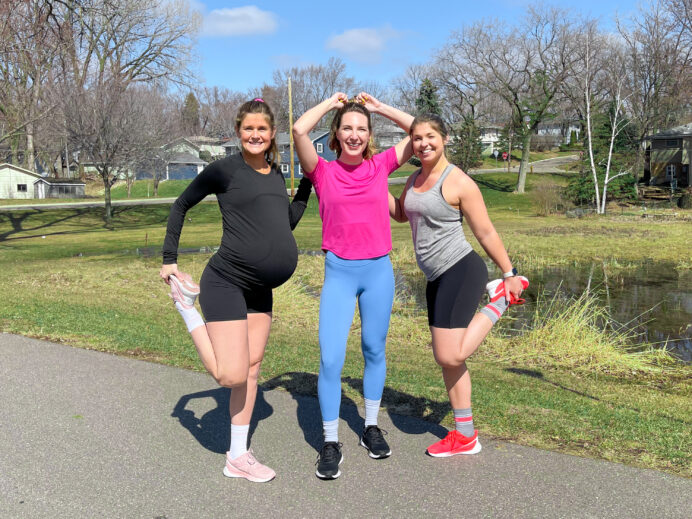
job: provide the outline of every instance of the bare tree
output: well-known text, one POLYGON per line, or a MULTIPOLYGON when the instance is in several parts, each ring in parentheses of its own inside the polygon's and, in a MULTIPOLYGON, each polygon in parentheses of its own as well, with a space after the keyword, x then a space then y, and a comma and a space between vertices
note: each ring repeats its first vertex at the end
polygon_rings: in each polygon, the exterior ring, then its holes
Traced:
POLYGON ((291 78, 293 99, 292 103, 294 118, 300 117, 307 110, 325 99, 337 91, 342 91, 348 94, 355 93, 356 84, 354 79, 346 74, 346 66, 341 59, 331 57, 325 65, 312 65, 281 70, 276 70, 273 75, 273 84, 262 86, 261 94, 274 110, 279 128, 284 131, 288 129, 288 95, 287 86, 289 77, 291 78))
POLYGON ((184 83, 191 79, 188 67, 199 19, 191 12, 187 0, 62 0, 54 5, 52 16, 63 45, 61 86, 65 129, 74 147, 93 161, 103 181, 105 193, 105 220, 110 225, 112 216, 110 189, 118 176, 133 168, 137 162, 137 154, 143 147, 141 136, 147 132, 140 128, 145 118, 135 86, 139 84, 164 84, 168 82, 184 83))
POLYGON ((198 90, 198 97, 200 101, 200 114, 203 133, 208 136, 219 138, 232 138, 235 134, 235 119, 239 106, 244 102, 248 100, 249 96, 245 94, 224 88, 214 87, 205 87, 198 90))
MULTIPOLYGON (((633 118, 636 125, 638 142, 643 142, 645 138, 653 132, 676 123, 683 107, 688 104, 692 88, 689 79, 692 72, 692 42, 689 25, 689 0, 664 3, 674 9, 676 5, 683 10, 675 10, 675 15, 670 11, 663 9, 660 1, 652 2, 648 10, 642 9, 628 21, 618 20, 618 32, 624 41, 629 63, 626 88, 631 94, 627 101, 627 107, 633 118)), ((639 178, 644 166, 644 148, 639 146, 635 168, 635 175, 639 178)))
POLYGON ((435 73, 433 69, 430 65, 422 65, 410 65, 404 74, 394 79, 392 97, 396 105, 402 110, 412 114, 416 112, 416 101, 419 95, 421 85, 423 80, 427 78, 435 77, 435 73))
POLYGON ((23 163, 32 170, 35 166, 35 124, 53 110, 54 105, 47 103, 43 94, 43 87, 49 74, 58 50, 58 42, 49 25, 50 5, 40 0, 8 0, 0 9, 0 117, 4 127, 0 135, 0 142, 10 140, 15 151, 21 146, 25 152, 23 163))
POLYGON ((448 49, 457 56, 457 62, 465 64, 465 69, 475 74, 469 81, 497 94, 511 107, 514 117, 525 123, 521 128, 522 158, 516 192, 524 193, 530 149, 531 137, 540 123, 547 117, 563 82, 567 76, 576 41, 572 37, 572 22, 567 12, 557 7, 529 7, 527 15, 520 26, 510 28, 498 23, 480 22, 452 36, 448 49))

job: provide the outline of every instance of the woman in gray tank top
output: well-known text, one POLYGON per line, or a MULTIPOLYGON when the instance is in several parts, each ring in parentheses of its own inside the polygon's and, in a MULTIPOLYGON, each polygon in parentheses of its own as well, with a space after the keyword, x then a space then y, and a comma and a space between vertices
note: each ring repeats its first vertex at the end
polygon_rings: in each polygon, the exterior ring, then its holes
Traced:
POLYGON ((480 191, 473 180, 458 168, 448 162, 444 148, 449 137, 442 119, 434 115, 421 115, 412 122, 410 134, 414 153, 423 166, 409 177, 400 199, 389 196, 391 217, 398 221, 410 223, 417 263, 427 277, 426 297, 434 357, 441 367, 444 381, 454 413, 456 428, 443 439, 428 447, 427 453, 437 458, 461 454, 475 454, 481 450, 471 411, 471 381, 465 362, 468 357, 473 354, 502 314, 511 304, 522 304, 521 293, 528 285, 528 279, 517 275, 500 238, 490 220, 480 191), (464 216, 479 243, 504 274, 503 278, 487 283, 487 267, 466 239, 461 225, 464 216), (490 303, 476 312, 484 291, 488 292, 490 303))

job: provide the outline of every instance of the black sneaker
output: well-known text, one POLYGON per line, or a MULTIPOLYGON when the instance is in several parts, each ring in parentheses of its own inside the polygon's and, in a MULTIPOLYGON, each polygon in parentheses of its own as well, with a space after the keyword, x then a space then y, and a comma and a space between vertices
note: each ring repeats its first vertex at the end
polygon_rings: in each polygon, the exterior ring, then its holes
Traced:
POLYGON ((376 459, 386 458, 391 455, 391 451, 383 436, 383 432, 377 425, 370 425, 365 428, 359 444, 367 449, 370 457, 376 459))
POLYGON ((325 442, 318 456, 316 464, 317 465, 316 476, 321 479, 337 479, 341 474, 339 466, 343 461, 343 455, 341 451, 342 444, 335 442, 325 442))

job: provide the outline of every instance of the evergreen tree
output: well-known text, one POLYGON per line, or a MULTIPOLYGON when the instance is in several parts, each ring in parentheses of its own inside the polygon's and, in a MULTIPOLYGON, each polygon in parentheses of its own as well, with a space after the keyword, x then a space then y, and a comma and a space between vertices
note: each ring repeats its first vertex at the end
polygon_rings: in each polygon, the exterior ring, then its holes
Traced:
POLYGON ((437 90, 430 79, 427 78, 422 81, 418 97, 416 100, 416 109, 418 114, 427 113, 439 115, 442 114, 436 90, 437 90))
POLYGON ((185 98, 181 113, 181 120, 183 131, 188 135, 196 135, 199 133, 200 125, 199 117, 200 105, 194 93, 190 92, 185 98))
POLYGON ((482 163, 482 146, 480 138, 480 131, 473 118, 467 115, 460 124, 454 126, 452 132, 452 137, 448 149, 448 157, 450 161, 458 166, 465 172, 469 171, 482 163))

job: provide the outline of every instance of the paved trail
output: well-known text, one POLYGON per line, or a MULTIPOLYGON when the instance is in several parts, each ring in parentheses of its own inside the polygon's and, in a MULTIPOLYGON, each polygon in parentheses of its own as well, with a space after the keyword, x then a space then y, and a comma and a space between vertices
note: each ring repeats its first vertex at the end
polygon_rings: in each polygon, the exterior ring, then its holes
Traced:
POLYGON ((426 456, 423 449, 443 434, 443 427, 420 420, 383 413, 381 425, 387 430, 394 456, 385 460, 372 460, 356 442, 362 421, 355 406, 343 407, 341 432, 345 457, 341 479, 325 482, 314 477, 314 463, 320 441, 319 411, 316 398, 292 395, 280 389, 260 391, 251 430, 251 442, 260 459, 274 467, 279 477, 266 485, 222 477, 223 457, 228 445, 228 390, 219 389, 208 375, 6 334, 0 336, 0 518, 115 517, 132 518, 291 517, 561 517, 684 518, 692 509, 692 481, 660 473, 483 439, 483 451, 476 456, 435 459, 426 456))

